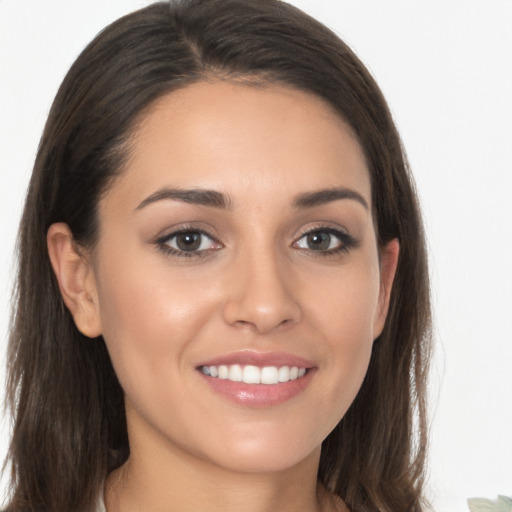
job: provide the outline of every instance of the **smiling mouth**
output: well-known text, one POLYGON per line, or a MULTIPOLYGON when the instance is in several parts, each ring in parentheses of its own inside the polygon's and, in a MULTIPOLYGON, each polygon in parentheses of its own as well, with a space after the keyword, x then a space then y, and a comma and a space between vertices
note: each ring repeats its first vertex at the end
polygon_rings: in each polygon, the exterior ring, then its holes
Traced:
POLYGON ((307 374, 307 368, 294 366, 268 366, 260 367, 252 365, 245 365, 233 364, 231 365, 203 365, 198 369, 205 375, 213 378, 235 382, 242 382, 246 384, 256 384, 273 385, 281 383, 285 383, 299 379, 303 377, 307 374))

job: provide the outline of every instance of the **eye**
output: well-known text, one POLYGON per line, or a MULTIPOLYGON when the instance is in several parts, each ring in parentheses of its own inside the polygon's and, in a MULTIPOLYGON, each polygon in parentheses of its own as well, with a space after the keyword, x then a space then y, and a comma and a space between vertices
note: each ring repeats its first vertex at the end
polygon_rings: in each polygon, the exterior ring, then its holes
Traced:
POLYGON ((172 233, 160 238, 157 243, 163 250, 175 255, 182 256, 190 256, 202 254, 212 250, 220 249, 223 246, 205 232, 198 230, 191 230, 187 229, 172 233))
POLYGON ((301 249, 323 253, 328 253, 330 254, 348 250, 356 245, 356 242, 354 238, 345 232, 331 228, 317 228, 306 233, 293 244, 294 247, 301 249))

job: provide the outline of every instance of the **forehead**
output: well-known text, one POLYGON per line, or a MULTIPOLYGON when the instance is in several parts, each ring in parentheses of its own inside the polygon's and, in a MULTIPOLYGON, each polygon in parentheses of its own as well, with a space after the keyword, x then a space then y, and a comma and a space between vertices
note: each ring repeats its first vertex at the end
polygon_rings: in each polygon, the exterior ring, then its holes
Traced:
POLYGON ((235 198, 256 197, 259 192, 268 199, 288 194, 292 195, 320 188, 340 186, 354 188, 371 204, 370 182, 363 151, 352 129, 325 101, 311 94, 283 86, 271 85, 258 87, 222 81, 196 83, 162 97, 143 115, 132 137, 127 165, 118 183, 112 188, 123 187, 123 197, 134 202, 162 187, 186 188, 195 187, 221 190, 235 198))

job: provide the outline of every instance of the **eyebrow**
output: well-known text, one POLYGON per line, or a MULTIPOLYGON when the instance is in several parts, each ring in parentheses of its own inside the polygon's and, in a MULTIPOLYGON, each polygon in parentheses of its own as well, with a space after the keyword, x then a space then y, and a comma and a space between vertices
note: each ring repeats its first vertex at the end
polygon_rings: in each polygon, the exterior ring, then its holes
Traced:
POLYGON ((176 200, 191 204, 217 208, 222 209, 232 209, 232 202, 228 196, 217 191, 213 190, 195 188, 190 189, 163 188, 150 195, 139 204, 135 210, 140 210, 149 205, 158 201, 165 200, 176 200))
POLYGON ((367 210, 369 210, 369 205, 362 195, 351 189, 343 187, 335 187, 333 188, 323 189, 298 195, 293 203, 295 208, 310 208, 329 203, 334 201, 348 199, 357 201, 367 210))
MULTIPOLYGON (((135 211, 140 210, 151 204, 163 200, 178 200, 186 203, 221 209, 233 210, 233 202, 229 196, 220 192, 213 190, 196 188, 192 189, 184 189, 170 188, 166 187, 155 192, 142 201, 135 209, 135 211)), ((334 187, 300 194, 296 196, 293 202, 293 207, 299 209, 305 209, 329 203, 334 201, 347 199, 359 202, 365 209, 369 210, 368 204, 361 194, 351 189, 343 187, 334 187)))

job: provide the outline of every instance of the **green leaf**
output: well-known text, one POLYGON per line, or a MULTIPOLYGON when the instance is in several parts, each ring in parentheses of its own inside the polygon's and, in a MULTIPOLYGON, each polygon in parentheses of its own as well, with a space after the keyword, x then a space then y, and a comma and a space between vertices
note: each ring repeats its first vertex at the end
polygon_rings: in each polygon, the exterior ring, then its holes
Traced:
POLYGON ((483 498, 472 498, 468 499, 468 503, 470 512, 512 512, 512 498, 505 496, 500 495, 496 501, 483 498))

